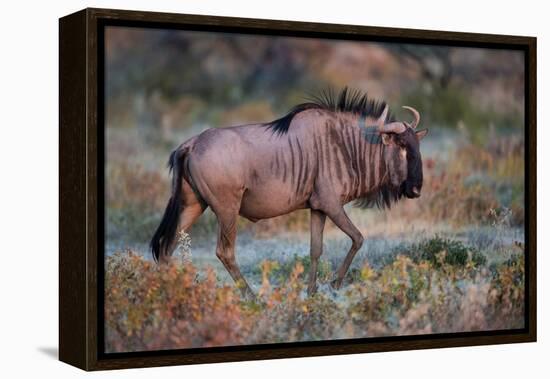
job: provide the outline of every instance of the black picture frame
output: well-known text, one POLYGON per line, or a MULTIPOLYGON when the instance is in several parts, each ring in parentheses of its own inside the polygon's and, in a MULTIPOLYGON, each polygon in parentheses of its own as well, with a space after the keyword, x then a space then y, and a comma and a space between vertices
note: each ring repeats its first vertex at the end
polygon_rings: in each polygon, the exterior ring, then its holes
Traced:
POLYGON ((311 356, 527 342, 536 342, 536 66, 536 37, 526 37, 389 28, 222 17, 89 8, 61 18, 59 22, 59 115, 60 141, 59 156, 60 248, 59 257, 59 360, 86 370, 97 370, 311 356), (516 330, 438 334, 313 342, 289 343, 130 353, 103 353, 103 193, 104 73, 103 68, 104 28, 109 25, 196 30, 393 42, 399 42, 521 50, 525 55, 525 142, 526 282, 525 328, 516 330))

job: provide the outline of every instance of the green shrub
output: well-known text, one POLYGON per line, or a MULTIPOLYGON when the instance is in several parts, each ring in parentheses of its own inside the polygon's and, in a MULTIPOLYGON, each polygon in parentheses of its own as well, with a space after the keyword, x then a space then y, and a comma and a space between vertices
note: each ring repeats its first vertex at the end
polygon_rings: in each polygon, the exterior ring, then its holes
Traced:
POLYGON ((474 248, 466 246, 460 241, 456 240, 446 239, 436 235, 434 238, 403 248, 398 248, 399 252, 410 256, 413 261, 417 263, 421 261, 427 261, 438 269, 443 263, 448 265, 465 267, 470 262, 476 267, 487 264, 487 258, 474 248))

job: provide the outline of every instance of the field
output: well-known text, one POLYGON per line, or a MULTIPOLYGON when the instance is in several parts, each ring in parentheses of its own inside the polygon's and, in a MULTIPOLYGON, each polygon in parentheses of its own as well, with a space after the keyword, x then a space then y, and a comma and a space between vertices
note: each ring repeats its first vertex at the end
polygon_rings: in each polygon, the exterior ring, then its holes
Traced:
POLYGON ((522 198, 514 198, 514 186, 521 186, 522 178, 517 176, 517 161, 523 152, 506 138, 500 143, 517 152, 485 149, 468 144, 449 153, 449 163, 427 155, 425 173, 426 188, 420 201, 407 200, 388 211, 348 208, 352 218, 367 240, 355 259, 344 287, 339 291, 332 290, 328 283, 351 243, 346 236, 332 225, 328 225, 319 275, 320 292, 312 298, 307 298, 305 290, 309 261, 309 213, 305 211, 253 224, 242 219, 237 245, 237 257, 243 273, 260 297, 258 304, 241 301, 240 293, 215 255, 215 216, 208 211, 189 232, 191 249, 181 246, 169 267, 160 267, 153 263, 147 245, 147 238, 156 227, 168 192, 168 179, 162 173, 148 172, 142 168, 117 172, 117 177, 110 168, 109 182, 118 183, 129 190, 118 207, 126 216, 119 219, 115 206, 110 213, 106 268, 106 351, 126 351, 293 341, 518 328, 523 327, 524 279, 522 198), (500 181, 506 177, 507 189, 500 181))
MULTIPOLYGON (((228 47, 247 41, 216 41, 227 65, 221 68, 204 52, 209 43, 188 35, 179 39, 162 33, 148 38, 123 29, 109 36, 107 72, 118 79, 108 83, 106 145, 105 350, 115 352, 453 332, 522 328, 524 323, 524 161, 522 76, 516 57, 474 49, 456 49, 449 52, 452 75, 444 76, 445 70, 425 74, 433 65, 400 58, 407 50, 375 44, 360 48, 338 43, 321 47, 306 41, 278 42, 276 63, 256 57, 262 69, 239 70, 239 61, 228 47), (153 263, 148 245, 170 195, 170 179, 165 165, 171 150, 184 140, 210 127, 271 120, 299 101, 300 88, 311 88, 312 80, 335 86, 355 83, 388 100, 397 113, 400 105, 412 105, 422 112, 421 126, 431 130, 421 144, 425 178, 421 199, 404 200, 389 210, 345 208, 365 239, 339 292, 328 285, 352 242, 328 221, 319 273, 319 292, 309 299, 305 293, 309 263, 309 211, 302 211, 256 223, 239 220, 236 252, 239 267, 258 295, 258 302, 246 302, 215 255, 217 222, 208 209, 183 239, 171 264, 161 267, 153 263), (185 61, 200 55, 204 64, 183 69, 184 81, 173 81, 181 66, 171 67, 181 58, 172 46, 189 46, 185 61), (148 44, 165 48, 171 59, 144 63, 148 44), (282 74, 295 78, 293 87, 268 80, 282 74), (122 58, 143 64, 147 69, 125 65, 122 58), (343 72, 335 69, 344 63, 349 68, 343 72), (361 64, 364 59, 372 63, 365 70, 361 64), (254 72, 256 76, 246 79, 244 72, 254 72), (243 86, 247 93, 232 91, 243 86), (309 54, 306 60, 301 52, 305 49, 309 54), (217 70, 229 70, 217 76, 217 70), (205 81, 216 85, 202 86, 205 81)), ((258 51, 272 46, 259 38, 258 51)), ((428 49, 425 55, 446 62, 428 49)))

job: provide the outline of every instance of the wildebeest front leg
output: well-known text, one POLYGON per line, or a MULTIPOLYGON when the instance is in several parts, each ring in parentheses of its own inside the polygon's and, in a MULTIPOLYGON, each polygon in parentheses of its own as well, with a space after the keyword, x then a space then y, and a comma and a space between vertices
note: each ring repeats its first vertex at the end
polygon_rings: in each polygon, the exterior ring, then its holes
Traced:
POLYGON ((243 296, 251 300, 256 297, 250 287, 244 278, 236 262, 235 253, 235 245, 237 229, 236 230, 237 214, 233 215, 218 215, 218 219, 219 227, 216 254, 235 282, 238 287, 242 292, 243 296))
POLYGON ((337 271, 336 277, 332 284, 333 288, 338 289, 341 287, 344 278, 351 264, 356 253, 362 246, 364 239, 361 233, 353 224, 341 206, 338 210, 328 213, 329 217, 334 223, 337 226, 352 239, 352 245, 347 254, 343 262, 337 271))
POLYGON ((309 276, 308 295, 313 295, 317 289, 317 284, 316 284, 319 259, 322 253, 323 241, 323 232, 326 216, 323 212, 311 209, 311 230, 310 253, 311 264, 309 276))

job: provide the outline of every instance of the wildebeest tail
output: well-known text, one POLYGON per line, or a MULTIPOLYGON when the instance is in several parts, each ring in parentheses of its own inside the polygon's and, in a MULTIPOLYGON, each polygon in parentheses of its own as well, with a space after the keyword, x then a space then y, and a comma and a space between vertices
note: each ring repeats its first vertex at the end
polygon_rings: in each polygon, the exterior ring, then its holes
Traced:
POLYGON ((172 193, 159 226, 155 232, 150 243, 151 248, 154 260, 158 262, 161 250, 165 251, 172 243, 176 235, 180 215, 184 206, 182 196, 182 182, 184 174, 185 157, 188 151, 188 147, 180 147, 171 153, 168 163, 169 168, 173 176, 172 193))

